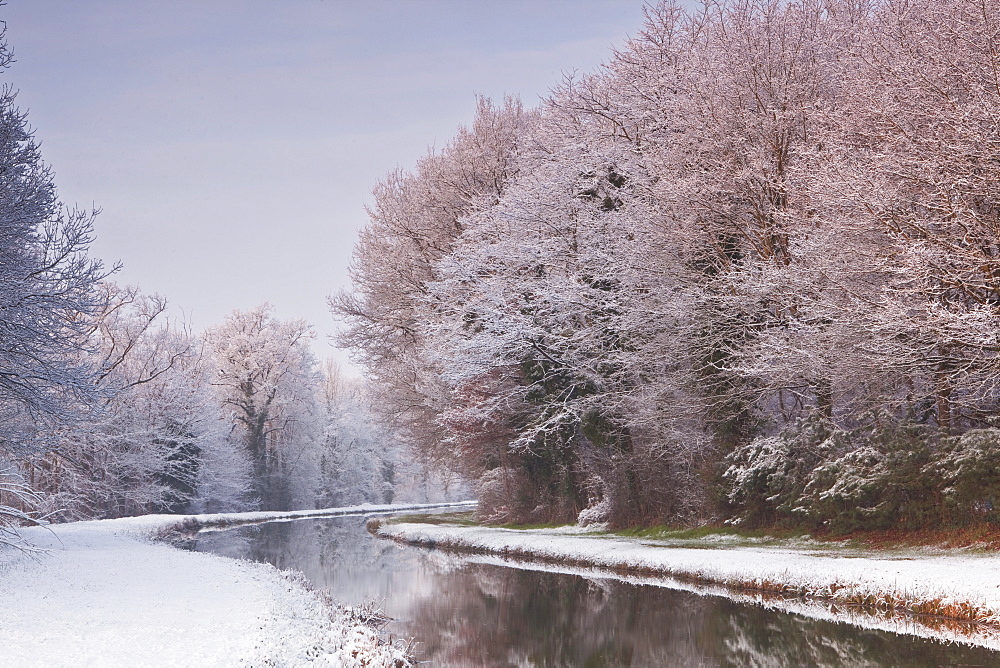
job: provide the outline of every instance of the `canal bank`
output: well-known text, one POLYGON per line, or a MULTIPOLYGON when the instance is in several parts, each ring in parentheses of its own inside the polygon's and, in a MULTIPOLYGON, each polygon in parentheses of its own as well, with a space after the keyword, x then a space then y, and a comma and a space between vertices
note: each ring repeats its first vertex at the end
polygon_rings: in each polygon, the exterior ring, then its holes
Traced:
POLYGON ((490 555, 527 568, 542 565, 583 574, 638 578, 646 582, 659 581, 702 593, 721 595, 768 608, 896 632, 1000 650, 1000 559, 994 552, 935 548, 911 548, 873 551, 845 544, 799 539, 756 544, 730 536, 709 536, 695 540, 658 540, 624 537, 576 527, 520 529, 414 522, 385 522, 375 519, 368 526, 378 536, 411 545, 472 554, 490 555))
MULTIPOLYGON (((711 666, 784 665, 933 668, 949 665, 1000 665, 1000 653, 970 644, 946 643, 908 631, 902 621, 884 630, 851 623, 841 610, 835 615, 800 614, 793 608, 768 607, 726 589, 675 582, 668 578, 635 576, 599 569, 417 547, 372 536, 365 525, 372 520, 394 521, 392 515, 375 517, 353 516, 273 522, 200 532, 190 538, 189 548, 247 560, 265 561, 282 569, 300 571, 316 588, 328 590, 335 599, 354 606, 373 600, 392 619, 383 630, 386 635, 407 640, 419 665, 489 668, 516 665, 577 666, 711 666)), ((470 521, 469 515, 444 512, 428 521, 470 521)))
MULTIPOLYGON (((0 618, 0 663, 17 665, 392 665, 402 653, 421 664, 440 666, 581 665, 605 666, 692 665, 938 666, 945 665, 998 665, 998 653, 985 644, 943 643, 944 632, 961 628, 960 622, 943 622, 939 636, 926 633, 927 627, 899 614, 873 624, 867 615, 794 597, 783 598, 688 582, 563 563, 421 548, 370 535, 366 523, 396 521, 384 512, 415 512, 416 506, 355 508, 303 513, 177 517, 160 516, 60 525, 40 563, 28 559, 0 573, 0 593, 8 603, 0 618), (343 609, 327 605, 331 598, 358 610, 373 601, 391 618, 379 633, 343 609), (170 536, 184 551, 149 538, 170 536)), ((578 529, 546 530, 558 536, 578 529)), ((432 521, 453 521, 453 514, 432 521)))
POLYGON ((386 642, 364 606, 340 606, 294 571, 284 571, 270 565, 181 550, 157 539, 194 527, 238 525, 265 520, 294 520, 306 516, 337 516, 429 507, 408 504, 404 506, 371 506, 286 513, 244 513, 192 516, 158 515, 70 523, 21 529, 21 536, 32 544, 33 553, 9 549, 0 555, 0 666, 223 666, 246 665, 299 666, 412 666, 405 642, 386 642))

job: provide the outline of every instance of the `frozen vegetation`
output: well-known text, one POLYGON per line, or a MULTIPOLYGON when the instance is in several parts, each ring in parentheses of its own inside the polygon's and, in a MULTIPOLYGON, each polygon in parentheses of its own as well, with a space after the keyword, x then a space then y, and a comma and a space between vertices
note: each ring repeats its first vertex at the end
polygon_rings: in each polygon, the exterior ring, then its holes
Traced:
POLYGON ((540 568, 603 577, 624 577, 632 581, 733 597, 739 600, 824 619, 838 619, 862 626, 1000 649, 1000 557, 993 553, 928 549, 893 550, 875 553, 811 540, 788 541, 783 544, 756 545, 723 537, 694 540, 659 540, 626 538, 575 527, 518 530, 514 529, 405 523, 381 523, 376 530, 379 536, 417 545, 432 546, 511 559, 517 567, 540 568))
POLYGON ((364 622, 366 611, 337 606, 325 593, 312 590, 301 578, 268 565, 179 550, 153 538, 183 526, 242 523, 269 519, 427 508, 411 506, 369 506, 300 513, 252 513, 198 516, 156 515, 70 523, 21 530, 24 537, 40 551, 31 554, 17 550, 6 551, 0 574, 0 664, 10 666, 230 666, 235 665, 410 666, 405 647, 381 642, 377 630, 364 622))
POLYGON ((1000 413, 1000 194, 1000 86, 1000 4, 995 0, 762 0, 692 3, 651 1, 643 25, 593 73, 568 76, 533 110, 512 99, 481 101, 474 121, 408 171, 394 170, 374 188, 370 219, 354 250, 353 291, 334 300, 334 310, 348 323, 341 341, 355 349, 383 401, 414 443, 478 481, 483 513, 502 523, 574 522, 580 514, 619 526, 733 520, 755 526, 798 525, 812 530, 899 529, 1000 521, 997 417, 1000 413))
MULTIPOLYGON (((649 5, 643 26, 593 74, 566 77, 536 109, 513 98, 479 101, 474 120, 442 148, 379 182, 350 267, 354 289, 331 298, 332 313, 345 323, 340 341, 366 369, 365 382, 351 382, 313 356, 309 323, 280 319, 269 304, 234 312, 202 333, 166 318, 166 299, 112 282, 116 269, 89 255, 96 212, 64 206, 12 85, 0 86, 0 541, 18 557, 3 572, 2 649, 9 663, 182 664, 398 661, 403 655, 296 580, 266 567, 181 552, 149 539, 187 513, 267 512, 202 516, 187 526, 291 517, 283 509, 453 498, 469 480, 477 486, 481 517, 491 521, 632 525, 730 523, 745 527, 795 526, 828 533, 1000 524, 1000 304, 1000 0, 833 0, 709 2, 694 10, 663 0, 649 5)), ((381 528, 384 535, 402 540, 675 578, 766 596, 782 597, 1000 624, 1000 559, 985 554, 912 552, 876 556, 795 546, 684 547, 571 533, 402 525, 381 528)), ((0 31, 0 75, 14 62, 0 31)))

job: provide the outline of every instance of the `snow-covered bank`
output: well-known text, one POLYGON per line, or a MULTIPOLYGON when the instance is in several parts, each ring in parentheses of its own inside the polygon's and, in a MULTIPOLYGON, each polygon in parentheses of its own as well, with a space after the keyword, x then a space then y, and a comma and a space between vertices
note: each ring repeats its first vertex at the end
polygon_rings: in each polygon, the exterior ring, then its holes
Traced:
POLYGON ((238 561, 203 553, 186 552, 152 540, 152 536, 183 526, 232 524, 275 519, 416 510, 428 505, 370 506, 287 513, 247 513, 193 516, 157 515, 36 527, 23 530, 24 537, 48 551, 34 558, 16 553, 0 553, 5 560, 0 569, 0 666, 219 666, 252 665, 409 666, 404 649, 382 643, 376 631, 354 618, 351 610, 331 605, 321 592, 312 591, 301 579, 266 564, 238 561))
POLYGON ((261 511, 237 513, 206 514, 182 516, 171 516, 177 525, 184 526, 198 525, 203 527, 220 526, 230 526, 271 521, 292 520, 367 514, 389 514, 413 511, 453 508, 457 510, 474 508, 478 503, 473 500, 455 502, 447 502, 416 504, 389 504, 379 505, 367 504, 351 506, 294 511, 261 511))
MULTIPOLYGON (((833 618, 868 627, 965 642, 1000 650, 1000 557, 992 554, 922 550, 918 549, 874 554, 856 550, 808 547, 679 547, 652 540, 626 538, 561 529, 514 530, 497 528, 381 523, 375 531, 379 536, 417 545, 445 548, 503 557, 540 560, 565 568, 605 570, 591 575, 642 578, 646 584, 669 577, 678 588, 691 588, 815 617, 833 618), (976 620, 980 625, 961 624, 954 620, 976 620), (913 615, 908 613, 933 613, 936 617, 913 615)), ((524 562, 510 564, 524 568, 524 562)))

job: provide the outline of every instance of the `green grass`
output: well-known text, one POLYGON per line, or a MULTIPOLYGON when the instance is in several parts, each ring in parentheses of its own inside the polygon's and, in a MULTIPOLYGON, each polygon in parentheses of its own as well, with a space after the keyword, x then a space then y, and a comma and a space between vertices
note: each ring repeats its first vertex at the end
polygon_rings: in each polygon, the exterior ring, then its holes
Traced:
POLYGON ((394 516, 387 520, 390 523, 418 523, 434 525, 479 526, 491 528, 500 528, 517 530, 548 529, 568 526, 564 523, 514 524, 490 525, 476 521, 474 511, 464 511, 462 512, 423 514, 413 514, 394 516))
POLYGON ((415 514, 395 516, 388 520, 391 523, 417 523, 437 525, 447 525, 474 526, 479 524, 475 521, 474 511, 465 511, 463 512, 424 514, 415 514))
POLYGON ((659 525, 660 526, 631 528, 612 532, 612 534, 628 537, 659 539, 694 540, 718 536, 727 536, 736 538, 781 540, 807 537, 809 534, 803 530, 784 530, 770 529, 750 530, 729 526, 705 526, 690 528, 684 528, 659 525))
POLYGON ((500 528, 516 530, 548 529, 558 528, 571 525, 563 523, 542 523, 538 524, 513 524, 489 525, 496 528, 500 528))
MULTIPOLYGON (((675 526, 661 525, 650 527, 637 527, 604 532, 587 533, 592 537, 620 537, 654 541, 651 545, 659 545, 663 547, 685 547, 705 549, 724 549, 736 547, 791 547, 833 554, 856 554, 868 553, 872 549, 853 540, 835 539, 813 536, 803 529, 747 529, 723 525, 688 528, 675 526)), ((476 520, 474 511, 399 515, 381 521, 393 524, 402 523, 511 529, 515 530, 554 529, 571 525, 563 523, 514 524, 488 525, 476 520)), ((892 552, 890 548, 880 552, 892 552)))

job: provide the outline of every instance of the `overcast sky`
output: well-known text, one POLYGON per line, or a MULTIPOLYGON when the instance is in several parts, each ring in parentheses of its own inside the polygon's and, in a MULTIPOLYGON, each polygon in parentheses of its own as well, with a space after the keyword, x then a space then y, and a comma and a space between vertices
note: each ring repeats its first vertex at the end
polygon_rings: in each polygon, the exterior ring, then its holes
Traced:
POLYGON ((271 302, 281 318, 306 318, 318 332, 317 354, 347 360, 326 341, 336 326, 326 307, 326 296, 350 285, 346 268, 373 184, 397 166, 409 169, 432 146, 444 146, 460 124, 471 122, 477 93, 499 98, 512 92, 532 107, 566 72, 593 70, 642 25, 642 0, 10 0, 0 10, 17 61, 3 77, 20 91, 18 99, 42 143, 43 157, 54 169, 61 198, 68 204, 101 208, 93 252, 110 264, 119 260, 125 265, 116 280, 164 295, 197 332, 220 321, 233 309, 271 302))

